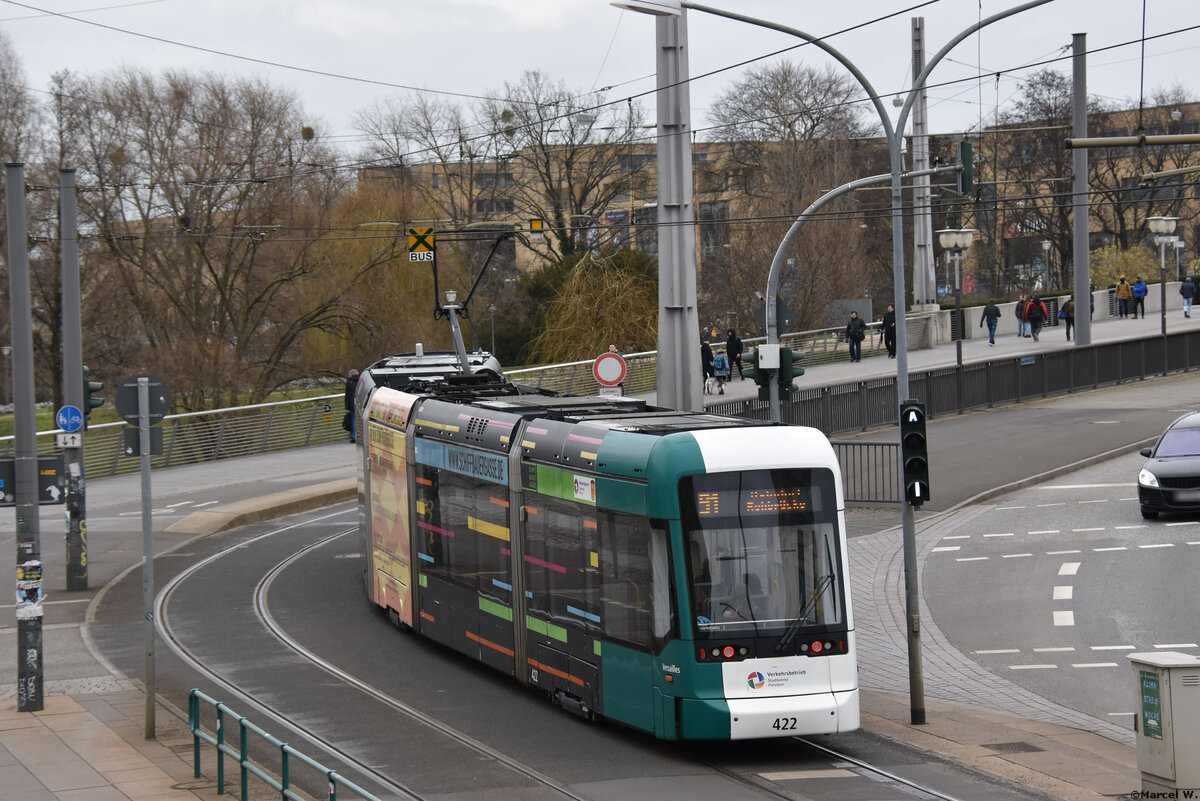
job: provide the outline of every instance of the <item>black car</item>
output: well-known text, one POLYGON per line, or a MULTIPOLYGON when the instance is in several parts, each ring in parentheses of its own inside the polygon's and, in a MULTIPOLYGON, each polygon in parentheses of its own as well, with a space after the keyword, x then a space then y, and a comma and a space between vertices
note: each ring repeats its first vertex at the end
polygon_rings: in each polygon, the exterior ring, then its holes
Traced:
POLYGON ((1153 448, 1141 449, 1140 454, 1149 458, 1138 477, 1138 494, 1142 517, 1148 519, 1156 518, 1160 512, 1200 512, 1200 412, 1191 412, 1178 418, 1168 426, 1153 448))

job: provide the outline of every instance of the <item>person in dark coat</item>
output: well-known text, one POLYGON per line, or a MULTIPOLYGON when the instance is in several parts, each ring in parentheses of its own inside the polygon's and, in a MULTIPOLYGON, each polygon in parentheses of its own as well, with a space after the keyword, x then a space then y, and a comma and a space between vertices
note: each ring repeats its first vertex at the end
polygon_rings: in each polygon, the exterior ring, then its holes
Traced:
POLYGON ((1197 293, 1197 287, 1189 278, 1185 277, 1181 283, 1179 291, 1181 295, 1183 304, 1183 309, 1185 317, 1190 318, 1190 314, 1193 302, 1197 293))
POLYGON ((989 346, 995 346, 995 334, 998 322, 1001 312, 994 299, 989 299, 989 302, 983 311, 980 322, 980 328, 986 323, 989 334, 989 346))
POLYGON ((343 428, 350 433, 350 443, 356 442, 356 416, 354 412, 354 398, 360 376, 358 369, 352 369, 346 379, 345 386, 344 408, 346 413, 344 417, 343 428))
POLYGON ((702 340, 701 345, 701 356, 703 375, 705 380, 715 376, 715 372, 713 362, 713 352, 708 342, 702 340))
POLYGON ((1071 341, 1071 335, 1075 320, 1075 303, 1072 297, 1064 303, 1061 310, 1064 315, 1064 319, 1066 324, 1066 337, 1067 341, 1071 341))
POLYGON ((865 338, 866 330, 866 323, 863 319, 859 317, 856 311, 852 311, 848 322, 845 331, 846 338, 849 344, 850 361, 855 362, 861 362, 861 350, 862 342, 865 338))
POLYGON ((744 380, 742 359, 743 349, 743 345, 742 340, 738 337, 735 329, 729 329, 726 344, 726 351, 727 357, 731 363, 730 374, 730 378, 732 375, 732 367, 736 365, 739 375, 739 380, 744 380))
POLYGON ((1032 338, 1038 342, 1040 332, 1048 316, 1047 310, 1043 302, 1035 294, 1029 300, 1025 308, 1025 320, 1029 325, 1032 338))
POLYGON ((894 304, 888 304, 887 309, 882 318, 881 325, 883 332, 884 343, 890 358, 896 358, 896 317, 894 304))

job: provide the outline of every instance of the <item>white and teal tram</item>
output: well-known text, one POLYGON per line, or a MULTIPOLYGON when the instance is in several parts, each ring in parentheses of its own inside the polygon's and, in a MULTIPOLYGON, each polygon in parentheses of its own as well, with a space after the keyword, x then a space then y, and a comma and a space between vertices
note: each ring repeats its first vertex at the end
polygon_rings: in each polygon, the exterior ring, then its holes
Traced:
POLYGON ((360 504, 367 593, 394 621, 545 692, 564 708, 590 718, 599 716, 670 739, 755 738, 850 731, 859 727, 859 693, 840 472, 828 439, 814 429, 654 408, 637 399, 530 395, 504 382, 409 381, 392 359, 365 370, 358 385, 360 504))

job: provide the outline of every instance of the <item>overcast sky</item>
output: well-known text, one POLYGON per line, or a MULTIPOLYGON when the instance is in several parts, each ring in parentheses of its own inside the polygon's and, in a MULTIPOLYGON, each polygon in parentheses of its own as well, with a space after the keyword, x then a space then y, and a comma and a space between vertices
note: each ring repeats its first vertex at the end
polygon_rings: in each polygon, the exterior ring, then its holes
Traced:
MULTIPOLYGON (((646 92, 654 88, 654 18, 614 8, 605 0, 125 0, 0 0, 0 21, 34 89, 44 90, 52 73, 64 69, 89 76, 124 65, 217 72, 232 76, 258 76, 297 93, 319 133, 351 143, 353 112, 400 90, 370 81, 473 95, 500 94, 505 81, 517 81, 524 70, 539 69, 564 80, 568 88, 585 92, 606 88, 610 101, 646 92), (190 48, 199 48, 342 76, 323 76, 190 48)), ((935 71, 931 83, 970 78, 966 82, 930 89, 930 129, 938 133, 969 129, 1011 99, 1032 70, 1021 67, 1069 53, 1072 33, 1088 33, 1089 92, 1136 105, 1143 71, 1146 92, 1178 83, 1200 97, 1200 4, 1193 0, 1146 0, 1145 35, 1176 33, 1147 41, 1143 61, 1140 44, 1100 51, 1141 37, 1143 0, 1056 0, 995 24, 960 44, 935 71)), ((864 72, 881 93, 894 93, 910 86, 910 19, 925 17, 928 55, 978 19, 1016 5, 1015 0, 855 0, 705 0, 705 4, 755 16, 824 36, 861 26, 828 39, 864 72)), ((732 65, 794 46, 796 38, 692 10, 688 22, 694 128, 702 129, 712 100, 746 69, 732 65)), ((810 46, 772 57, 823 63, 828 58, 810 46)), ((1069 75, 1070 59, 1055 65, 1069 75)), ((641 100, 652 112, 653 97, 641 100)))

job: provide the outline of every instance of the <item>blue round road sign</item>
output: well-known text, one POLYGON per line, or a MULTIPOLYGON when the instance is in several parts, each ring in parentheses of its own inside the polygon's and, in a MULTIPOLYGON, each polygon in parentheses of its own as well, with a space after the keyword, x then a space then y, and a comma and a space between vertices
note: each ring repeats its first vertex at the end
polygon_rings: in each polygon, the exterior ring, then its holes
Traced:
POLYGON ((78 407, 71 405, 65 405, 58 410, 56 414, 56 423, 61 430, 68 433, 72 433, 81 430, 83 423, 83 415, 78 407))

